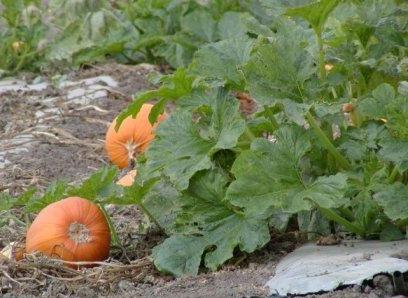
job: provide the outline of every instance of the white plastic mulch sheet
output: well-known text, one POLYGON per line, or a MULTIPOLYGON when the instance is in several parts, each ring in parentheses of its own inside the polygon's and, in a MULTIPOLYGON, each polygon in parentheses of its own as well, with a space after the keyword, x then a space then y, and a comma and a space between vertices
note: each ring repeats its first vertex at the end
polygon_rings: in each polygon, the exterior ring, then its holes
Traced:
POLYGON ((284 258, 277 266, 275 275, 267 283, 271 295, 276 294, 285 296, 289 294, 301 294, 316 293, 322 291, 331 291, 342 285, 361 285, 364 280, 369 280, 379 273, 387 273, 392 274, 397 271, 404 273, 408 271, 408 241, 402 241, 389 242, 371 241, 348 241, 336 246, 317 246, 314 244, 307 244, 297 249, 284 258))

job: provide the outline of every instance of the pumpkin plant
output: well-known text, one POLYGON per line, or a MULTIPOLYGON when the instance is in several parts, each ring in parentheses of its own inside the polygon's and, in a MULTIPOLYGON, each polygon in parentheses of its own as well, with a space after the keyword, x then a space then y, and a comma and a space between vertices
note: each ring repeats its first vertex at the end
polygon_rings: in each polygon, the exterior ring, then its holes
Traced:
POLYGON ((144 152, 154 137, 154 130, 158 123, 162 121, 166 118, 166 113, 159 116, 156 123, 152 125, 149 121, 149 115, 153 106, 150 104, 143 104, 138 113, 135 117, 128 117, 121 123, 120 127, 116 129, 117 125, 117 119, 115 118, 108 130, 106 136, 106 150, 111 161, 120 168, 124 168, 128 167, 131 161, 139 154, 144 152))
POLYGON ((40 252, 48 256, 53 257, 72 262, 88 262, 101 261, 107 258, 109 254, 110 244, 110 231, 109 226, 104 214, 97 205, 85 199, 78 197, 70 197, 50 204, 40 212, 28 230, 26 240, 26 249, 27 253, 40 252))
MULTIPOLYGON (((143 159, 138 159, 138 177, 131 190, 136 197, 151 182, 151 190, 140 200, 156 206, 153 214, 159 223, 165 223, 164 229, 169 237, 153 250, 154 263, 159 270, 178 276, 197 274, 200 265, 214 271, 239 250, 250 253, 264 246, 270 239, 270 228, 285 230, 290 220, 297 221, 299 230, 308 234, 351 233, 357 237, 395 240, 404 238, 408 221, 408 119, 407 4, 396 0, 360 1, 319 0, 295 7, 288 3, 277 4, 273 11, 265 4, 265 15, 253 14, 254 18, 262 19, 262 27, 251 21, 251 29, 244 22, 238 31, 228 31, 228 37, 220 41, 211 40, 196 51, 190 64, 161 79, 159 89, 141 92, 118 119, 137 114, 141 105, 153 99, 158 100, 154 110, 163 110, 166 102, 175 101, 176 108, 168 120, 161 124, 143 159), (255 101, 245 118, 239 111, 239 105, 234 95, 242 102, 255 101), (162 208, 164 196, 169 208, 162 208)), ((217 30, 223 26, 212 26, 217 30)))

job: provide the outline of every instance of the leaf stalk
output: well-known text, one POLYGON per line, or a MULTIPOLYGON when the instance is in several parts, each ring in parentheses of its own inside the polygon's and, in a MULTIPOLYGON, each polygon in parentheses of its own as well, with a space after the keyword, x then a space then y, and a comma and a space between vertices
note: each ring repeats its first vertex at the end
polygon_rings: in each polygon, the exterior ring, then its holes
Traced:
POLYGON ((111 232, 112 242, 113 246, 115 246, 122 247, 121 243, 115 228, 109 214, 107 212, 103 204, 98 204, 107 221, 111 232))
POLYGON ((351 169, 351 165, 350 164, 340 153, 320 127, 315 119, 310 112, 306 112, 306 117, 310 125, 317 137, 320 142, 325 149, 329 151, 329 152, 336 160, 341 167, 345 170, 349 170, 351 169))

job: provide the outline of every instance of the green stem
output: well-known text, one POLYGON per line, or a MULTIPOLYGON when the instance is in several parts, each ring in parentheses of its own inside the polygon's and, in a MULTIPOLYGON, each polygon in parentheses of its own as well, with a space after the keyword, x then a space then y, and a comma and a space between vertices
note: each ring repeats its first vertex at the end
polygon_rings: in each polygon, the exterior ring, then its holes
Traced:
MULTIPOLYGON (((408 219, 403 219, 405 220, 397 220, 395 223, 398 228, 405 230, 408 228, 408 219)), ((407 236, 408 238, 408 234, 407 232, 407 236)))
POLYGON ((25 62, 28 57, 36 55, 38 52, 39 51, 29 52, 29 51, 27 48, 22 55, 21 55, 18 63, 12 72, 15 73, 19 71, 23 67, 25 62))
POLYGON ((137 51, 144 48, 150 48, 155 46, 165 41, 165 37, 167 36, 153 36, 155 37, 150 37, 143 39, 137 44, 135 46, 132 50, 137 51))
POLYGON ((251 143, 251 141, 246 141, 247 140, 243 141, 239 141, 236 146, 237 147, 241 148, 245 148, 250 147, 251 143))
POLYGON ((279 123, 277 121, 275 117, 272 113, 268 113, 267 116, 268 118, 275 130, 279 128, 279 123))
POLYGON ((388 180, 389 182, 390 183, 396 182, 395 181, 399 173, 397 166, 395 165, 390 175, 388 180))
POLYGON ((165 230, 152 214, 150 212, 141 201, 137 203, 140 208, 144 214, 146 214, 150 220, 156 224, 160 229, 164 231, 165 230))
POLYGON ((306 117, 311 127, 312 128, 323 147, 329 151, 329 152, 336 160, 341 167, 346 170, 350 170, 351 166, 349 162, 343 157, 327 136, 319 126, 317 122, 310 112, 306 112, 306 117))
POLYGON ((354 215, 351 210, 345 207, 340 207, 339 210, 341 213, 347 220, 352 221, 354 220, 354 215))
POLYGON ((334 99, 338 99, 338 96, 336 91, 334 87, 331 88, 332 94, 334 99))
POLYGON ((244 136, 252 143, 252 142, 256 137, 249 128, 248 126, 247 126, 244 132, 244 136))
POLYGON ((323 46, 323 40, 321 37, 321 35, 318 35, 317 38, 318 46, 319 50, 318 65, 320 77, 320 79, 324 80, 326 78, 325 61, 325 56, 323 46))
POLYGON ((115 246, 122 247, 121 243, 118 236, 115 228, 112 221, 103 204, 98 204, 106 219, 108 223, 111 233, 112 241, 112 245, 115 246))
POLYGON ((25 212, 24 216, 25 220, 25 224, 27 228, 28 231, 29 226, 30 228, 31 223, 28 213, 29 212, 25 212))
POLYGON ((346 219, 339 215, 337 213, 330 209, 319 207, 319 209, 322 213, 324 215, 331 220, 332 220, 343 226, 349 231, 358 235, 363 236, 364 236, 364 230, 354 224, 350 222, 346 219))

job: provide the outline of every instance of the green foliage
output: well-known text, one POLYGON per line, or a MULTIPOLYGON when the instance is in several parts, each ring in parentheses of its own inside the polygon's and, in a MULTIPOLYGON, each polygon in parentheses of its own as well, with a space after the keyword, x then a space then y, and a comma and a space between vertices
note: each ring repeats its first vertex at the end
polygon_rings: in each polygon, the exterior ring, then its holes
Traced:
POLYGON ((384 190, 380 191, 374 195, 374 198, 381 207, 383 207, 385 214, 392 220, 406 220, 408 217, 407 211, 408 205, 408 191, 407 186, 397 181, 395 184, 387 186, 384 190))
POLYGON ((247 80, 247 87, 251 95, 255 97, 260 104, 265 105, 271 105, 275 103, 277 99, 289 98, 296 101, 303 101, 309 94, 305 93, 310 90, 307 86, 315 71, 314 63, 315 61, 310 49, 308 49, 312 40, 309 39, 310 35, 307 31, 297 26, 289 20, 280 25, 277 32, 272 41, 261 39, 255 47, 254 52, 249 61, 244 67, 244 73, 247 80))
POLYGON ((32 187, 18 197, 12 197, 4 193, 0 193, 4 200, 1 200, 0 210, 5 210, 17 207, 25 207, 27 212, 37 212, 52 203, 69 196, 77 196, 94 201, 98 203, 107 200, 112 203, 118 203, 117 199, 123 196, 123 192, 122 187, 117 186, 114 182, 117 176, 117 170, 115 167, 103 168, 97 171, 87 179, 79 186, 75 186, 69 185, 65 182, 61 181, 56 181, 50 184, 49 186, 42 195, 37 194, 37 190, 32 187))
MULTIPOLYGON (((179 85, 176 75, 168 75, 153 96, 162 110, 164 100, 176 101, 177 109, 157 130, 157 137, 145 155, 146 160, 141 166, 140 180, 158 179, 171 182, 178 192, 174 226, 167 230, 168 238, 153 250, 154 263, 159 270, 178 276, 197 274, 201 264, 213 271, 233 255, 233 249, 250 252, 263 246, 269 239, 268 225, 284 231, 290 216, 296 215, 300 229, 307 232, 329 233, 334 222, 337 231, 348 231, 361 237, 388 240, 402 239, 406 222, 407 206, 407 137, 405 77, 406 23, 402 24, 396 13, 398 5, 392 1, 356 1, 352 3, 325 1, 289 1, 284 4, 261 1, 256 5, 243 6, 247 12, 229 12, 209 17, 209 26, 202 31, 193 25, 187 33, 207 42, 194 53, 190 66, 182 70, 191 80, 180 96, 159 95, 161 88, 179 85), (221 86, 226 93, 248 92, 257 105, 257 111, 245 121, 237 115, 237 104, 218 95, 216 90, 221 86), (348 119, 342 114, 341 105, 350 102, 353 108, 348 119)), ((194 12, 198 24, 205 13, 194 12)))
POLYGON ((257 217, 270 216, 266 211, 278 209, 290 213, 295 213, 305 210, 310 210, 313 204, 326 208, 335 208, 348 203, 344 196, 347 184, 347 177, 340 173, 334 176, 324 176, 318 177, 313 181, 304 176, 305 169, 302 160, 311 148, 308 134, 298 127, 281 127, 275 134, 278 141, 273 143, 263 139, 258 139, 252 143, 251 150, 241 154, 234 164, 232 171, 236 178, 228 190, 228 196, 234 204, 243 208, 245 213, 257 217))
POLYGON ((211 168, 212 164, 211 157, 218 151, 224 149, 232 149, 237 143, 238 139, 245 130, 245 122, 239 114, 237 101, 229 97, 221 95, 213 98, 210 104, 199 107, 194 113, 190 111, 177 111, 172 114, 169 119, 158 127, 156 139, 150 146, 150 148, 146 154, 147 161, 145 170, 151 175, 157 175, 157 172, 164 173, 179 190, 187 189, 190 178, 198 171, 211 168))
POLYGON ((18 0, 14 1, 4 0, 0 2, 0 51, 2 54, 0 58, 0 72, 7 71, 15 72, 25 68, 35 70, 39 65, 38 61, 40 57, 44 52, 44 37, 46 28, 41 19, 44 17, 41 7, 41 1, 28 1, 18 0))
POLYGON ((196 75, 210 81, 214 81, 221 85, 233 85, 237 89, 243 85, 244 78, 238 67, 246 62, 249 58, 253 42, 252 40, 242 37, 237 38, 228 39, 206 45, 197 51, 190 67, 191 72, 196 75))
POLYGON ((160 88, 156 90, 145 91, 137 95, 132 103, 118 116, 116 128, 119 128, 124 119, 130 116, 135 116, 139 111, 144 103, 156 98, 160 98, 159 102, 154 107, 149 115, 149 119, 151 123, 154 123, 159 115, 163 113, 166 103, 172 100, 175 100, 189 94, 192 90, 192 88, 194 77, 186 73, 186 69, 179 68, 174 74, 162 77, 160 83, 162 84, 160 88))
POLYGON ((320 36, 327 19, 332 11, 334 10, 341 1, 339 0, 320 0, 304 6, 299 7, 291 8, 287 10, 286 15, 291 16, 295 16, 303 18, 307 20, 313 28, 318 36, 320 36))
POLYGON ((270 33, 270 29, 262 24, 249 13, 242 11, 243 7, 238 0, 231 0, 228 4, 212 1, 205 5, 196 0, 178 1, 161 0, 157 1, 136 0, 132 1, 92 1, 88 0, 68 1, 57 0, 47 1, 14 1, 4 0, 0 3, 6 8, 0 12, 0 37, 2 41, 0 48, 5 55, 0 58, 0 69, 13 73, 21 69, 38 70, 41 66, 51 68, 73 66, 100 61, 110 56, 121 62, 135 63, 140 62, 167 63, 174 67, 187 67, 191 61, 195 52, 204 44, 229 38, 237 38, 252 34, 270 33), (13 42, 22 42, 22 46, 17 50, 13 49, 13 42))
POLYGON ((212 270, 216 269, 233 255, 234 248, 239 246, 241 250, 250 253, 266 244, 270 239, 268 225, 265 220, 244 215, 233 207, 225 195, 228 178, 219 170, 200 172, 193 178, 189 187, 182 199, 183 204, 177 220, 177 233, 167 239, 153 250, 153 256, 155 260, 155 265, 161 270, 172 274, 176 276, 191 275, 197 274, 203 253, 206 267, 212 270))

